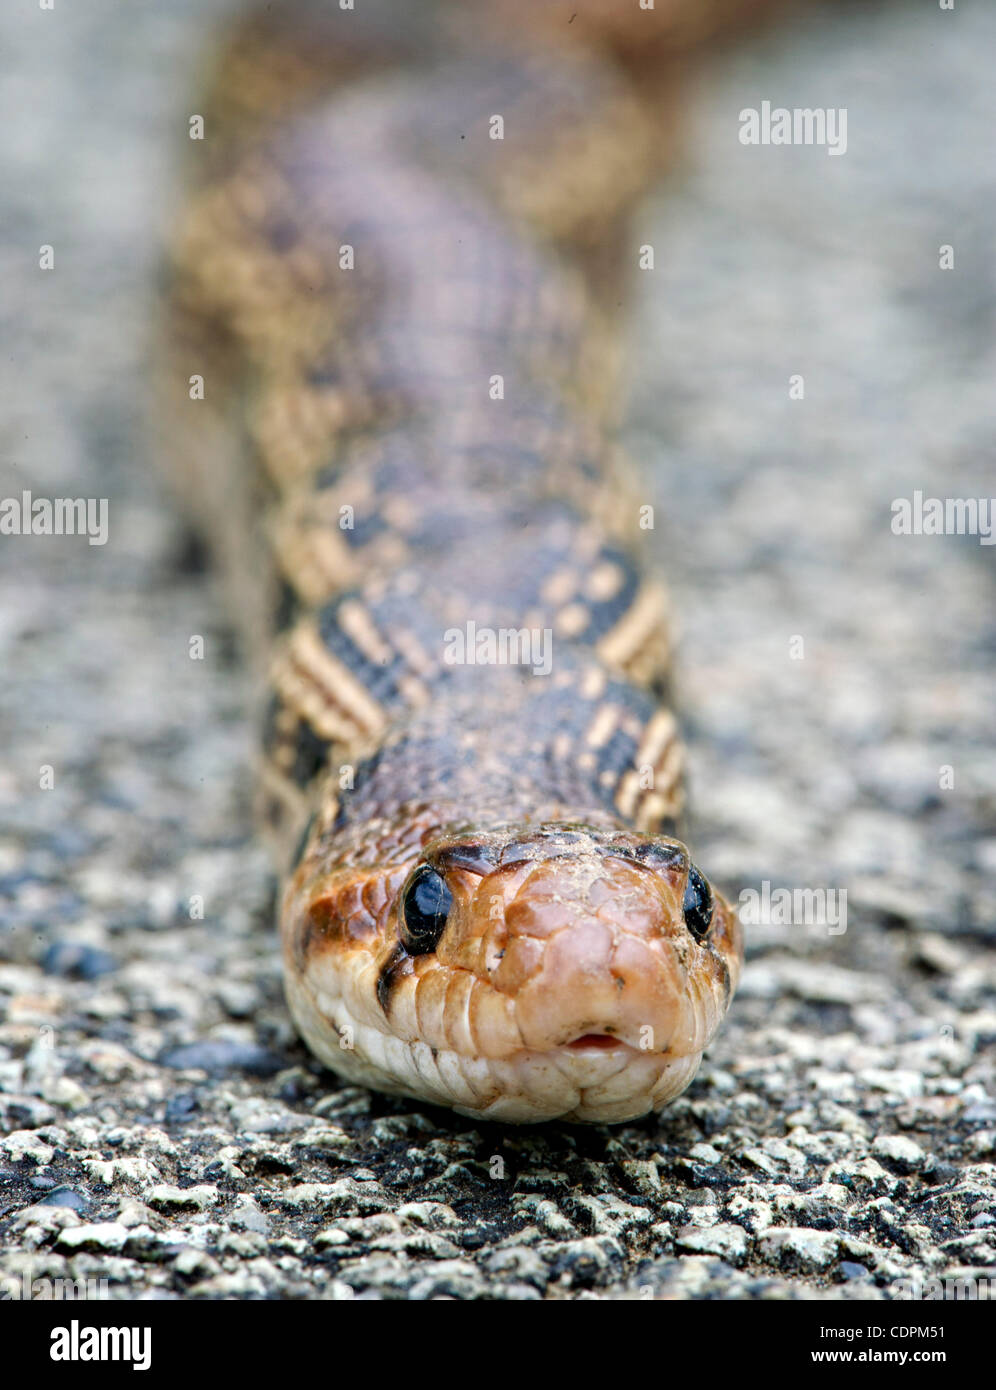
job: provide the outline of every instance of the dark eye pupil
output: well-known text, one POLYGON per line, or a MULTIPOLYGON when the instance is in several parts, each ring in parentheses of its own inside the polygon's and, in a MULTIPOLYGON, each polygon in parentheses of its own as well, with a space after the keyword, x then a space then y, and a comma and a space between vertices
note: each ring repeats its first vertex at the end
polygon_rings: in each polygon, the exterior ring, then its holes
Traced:
POLYGON ((424 864, 418 869, 408 885, 404 895, 402 911, 402 941, 410 955, 425 954, 434 950, 443 932, 452 903, 452 895, 442 876, 424 864))
POLYGON ((696 940, 702 940, 708 932, 713 914, 713 903, 712 894, 708 884, 696 868, 691 865, 689 873, 682 906, 686 925, 696 940))

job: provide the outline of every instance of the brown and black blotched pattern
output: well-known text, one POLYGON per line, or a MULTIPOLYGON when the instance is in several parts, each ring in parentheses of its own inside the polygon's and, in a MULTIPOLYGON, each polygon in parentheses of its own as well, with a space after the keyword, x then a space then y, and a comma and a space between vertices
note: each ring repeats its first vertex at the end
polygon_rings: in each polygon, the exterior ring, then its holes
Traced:
POLYGON ((296 5, 293 28, 275 8, 244 23, 217 66, 191 203, 176 236, 170 279, 168 377, 176 393, 163 426, 174 477, 213 537, 236 606, 267 679, 260 814, 287 874, 282 913, 288 999, 302 1035, 326 1064, 362 1083, 502 1120, 624 1120, 663 1106, 688 1084, 729 1003, 742 960, 739 923, 680 843, 681 753, 674 719, 664 703, 669 660, 667 600, 643 553, 650 519, 610 441, 618 390, 613 312, 636 253, 621 234, 626 211, 670 150, 674 63, 711 28, 763 8, 756 4, 634 6, 624 26, 612 5, 573 5, 579 24, 533 23, 514 1, 475 12, 369 3, 356 8, 296 5))

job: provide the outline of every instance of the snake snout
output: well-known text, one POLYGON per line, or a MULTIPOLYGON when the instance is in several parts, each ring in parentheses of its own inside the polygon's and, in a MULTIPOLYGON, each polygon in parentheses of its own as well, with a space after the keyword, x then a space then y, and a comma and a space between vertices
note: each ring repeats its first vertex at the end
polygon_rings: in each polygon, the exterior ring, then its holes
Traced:
POLYGON ((513 1000, 516 1023, 526 1048, 544 1050, 565 1046, 606 1049, 619 1042, 642 1051, 665 1052, 679 1024, 685 988, 680 896, 674 885, 639 868, 602 859, 547 862, 537 868, 505 905, 501 959, 491 976, 491 984, 513 1000))

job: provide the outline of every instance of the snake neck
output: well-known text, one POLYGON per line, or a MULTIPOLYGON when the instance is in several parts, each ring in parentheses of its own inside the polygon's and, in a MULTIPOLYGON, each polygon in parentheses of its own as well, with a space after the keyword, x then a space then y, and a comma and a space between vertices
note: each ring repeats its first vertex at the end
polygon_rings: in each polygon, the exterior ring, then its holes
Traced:
MULTIPOLYGON (((460 60, 431 81, 372 85, 312 110, 236 159, 196 202, 179 243, 177 303, 219 327, 243 372, 241 436, 259 462, 262 528, 219 499, 210 511, 243 584, 255 583, 261 554, 271 557, 277 636, 260 644, 269 659, 270 700, 264 747, 262 814, 283 863, 332 776, 339 827, 403 815, 400 808, 430 800, 481 818, 617 815, 639 824, 670 824, 681 800, 674 723, 647 691, 667 675, 667 614, 659 584, 644 577, 640 554, 642 507, 622 481, 605 414, 614 379, 612 339, 579 274, 551 251, 549 239, 600 225, 597 168, 611 179, 616 212, 646 175, 647 139, 641 117, 611 73, 582 59, 556 64, 460 60), (551 217, 580 203, 548 179, 580 180, 587 194, 569 229, 551 217), (503 110, 510 123, 502 139, 490 139, 503 110)), ((237 483, 221 491, 236 499, 248 491, 237 483)), ((221 476, 215 455, 201 472, 221 476)))
POLYGON ((413 848, 441 830, 492 829, 511 822, 580 822, 606 827, 620 825, 674 832, 681 801, 674 722, 666 711, 654 710, 642 692, 571 653, 549 676, 533 675, 526 668, 454 668, 440 684, 430 705, 394 724, 362 760, 334 768, 320 798, 322 823, 344 846, 382 837, 389 826, 413 848))

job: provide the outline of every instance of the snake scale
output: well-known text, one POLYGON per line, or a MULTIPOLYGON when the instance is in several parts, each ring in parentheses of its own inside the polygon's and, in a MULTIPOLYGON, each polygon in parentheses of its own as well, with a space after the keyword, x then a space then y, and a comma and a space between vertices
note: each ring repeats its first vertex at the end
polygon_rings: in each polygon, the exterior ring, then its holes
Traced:
POLYGON ((284 873, 281 920, 287 998, 300 1033, 323 1063, 350 1080, 492 1120, 618 1122, 661 1108, 688 1086, 736 988, 742 953, 739 920, 679 840, 682 748, 666 700, 668 605, 642 551, 641 503, 611 441, 616 391, 615 302, 634 253, 621 234, 626 212, 669 151, 673 73, 703 36, 762 7, 757 0, 600 0, 458 6, 313 1, 259 11, 241 23, 213 70, 190 201, 174 240, 167 279, 168 409, 160 430, 180 492, 209 534, 267 688, 259 811, 284 873))

